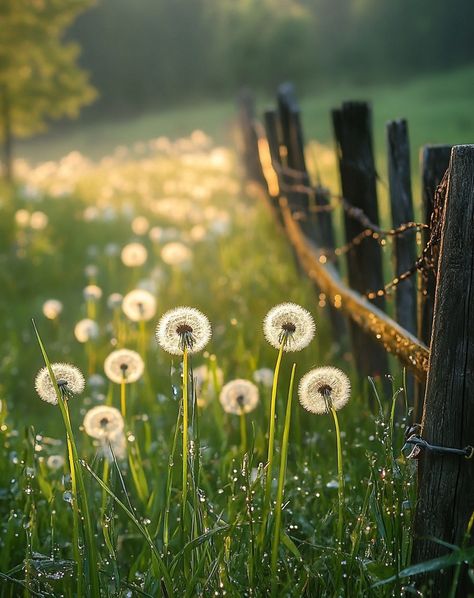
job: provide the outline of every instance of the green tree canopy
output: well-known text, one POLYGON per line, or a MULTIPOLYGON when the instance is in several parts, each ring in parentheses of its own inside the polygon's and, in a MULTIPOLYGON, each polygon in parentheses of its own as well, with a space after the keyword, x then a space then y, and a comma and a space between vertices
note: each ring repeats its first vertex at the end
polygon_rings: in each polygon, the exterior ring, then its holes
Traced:
POLYGON ((49 118, 76 117, 81 106, 93 101, 96 96, 95 89, 88 83, 88 74, 76 66, 79 50, 78 44, 63 41, 64 32, 78 14, 91 5, 92 0, 1 0, 0 7, 0 135, 4 145, 4 166, 8 177, 11 167, 11 145, 13 136, 27 136, 44 129, 49 118))

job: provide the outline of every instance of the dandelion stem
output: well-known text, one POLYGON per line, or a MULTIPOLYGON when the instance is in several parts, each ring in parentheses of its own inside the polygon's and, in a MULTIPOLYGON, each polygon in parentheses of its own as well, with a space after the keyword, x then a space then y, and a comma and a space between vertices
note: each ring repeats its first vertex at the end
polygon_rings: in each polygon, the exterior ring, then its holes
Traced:
POLYGON ((182 433, 183 435, 182 444, 182 524, 184 531, 186 508, 187 493, 188 461, 188 352, 186 346, 183 351, 183 395, 182 399, 183 409, 183 424, 182 433))
POLYGON ((269 435, 266 478, 262 517, 262 525, 260 535, 260 544, 263 545, 265 534, 268 515, 271 505, 271 490, 272 480, 273 458, 274 446, 276 401, 279 373, 282 359, 284 344, 283 340, 279 350, 274 372, 271 397, 269 425, 269 435))
POLYGON ((79 490, 82 510, 86 535, 86 547, 88 555, 88 575, 90 583, 90 593, 93 598, 100 598, 100 582, 98 572, 98 557, 92 525, 84 480, 81 469, 77 450, 66 401, 65 401, 59 388, 47 354, 34 320, 32 322, 42 355, 57 396, 59 406, 65 427, 68 445, 69 461, 71 465, 71 477, 75 476, 79 490))
POLYGON ((79 546, 80 541, 79 536, 79 513, 77 487, 77 481, 72 449, 70 440, 67 434, 67 441, 68 457, 71 480, 72 497, 71 502, 73 513, 73 526, 72 530, 73 540, 72 544, 74 560, 77 562, 77 595, 81 597, 83 590, 83 560, 79 546))
POLYGON ((344 500, 344 483, 343 470, 342 451, 340 429, 337 414, 335 409, 331 407, 331 412, 334 421, 336 434, 337 452, 338 483, 338 515, 337 536, 339 548, 342 549, 343 514, 344 500))
POLYGON ((145 321, 146 320, 142 319, 139 322, 139 350, 144 360, 146 359, 146 328, 145 321))
POLYGON ((242 454, 246 454, 245 453, 247 449, 247 433, 246 416, 244 411, 242 408, 240 415, 240 428, 241 442, 241 446, 242 454))
POLYGON ((125 419, 126 415, 126 382, 125 377, 122 377, 122 379, 120 385, 120 395, 121 413, 123 418, 125 419))
POLYGON ((277 576, 276 576, 278 557, 278 552, 280 540, 280 533, 283 497, 287 463, 289 436, 291 420, 291 416, 293 392, 296 364, 293 364, 291 374, 287 402, 284 428, 281 447, 281 452, 278 487, 275 511, 274 531, 272 547, 271 562, 272 596, 276 596, 276 588, 277 576))

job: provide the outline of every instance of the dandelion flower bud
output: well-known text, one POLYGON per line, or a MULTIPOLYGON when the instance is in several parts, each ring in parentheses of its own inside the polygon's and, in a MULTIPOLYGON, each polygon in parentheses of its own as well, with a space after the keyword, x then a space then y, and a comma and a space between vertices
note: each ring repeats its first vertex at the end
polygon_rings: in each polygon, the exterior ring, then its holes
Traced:
POLYGON ((332 408, 337 411, 343 407, 349 401, 351 390, 350 381, 346 374, 339 369, 334 367, 322 367, 311 370, 300 380, 298 391, 300 403, 307 410, 316 414, 323 414, 328 412, 332 408))
POLYGON ((102 296, 102 290, 99 286, 95 285, 88 285, 84 288, 83 293, 84 298, 87 302, 88 300, 93 301, 99 301, 102 296))
POLYGON ((123 247, 121 254, 121 258, 124 265, 128 267, 137 267, 142 265, 146 262, 148 255, 147 249, 140 243, 130 243, 123 247))
POLYGON ((181 355, 186 348, 189 353, 196 353, 202 350, 207 344, 211 337, 211 327, 208 318, 196 308, 188 307, 177 307, 165 313, 160 320, 156 329, 156 337, 159 344, 165 351, 175 355, 181 355))
POLYGON ((162 247, 161 253, 161 257, 163 261, 167 264, 171 266, 177 266, 184 265, 190 262, 192 257, 192 253, 190 249, 182 243, 178 242, 169 242, 162 247))
POLYGON ((99 327, 96 321, 87 318, 78 322, 75 327, 74 332, 76 339, 81 343, 85 343, 91 340, 96 339, 99 335, 99 327))
POLYGON ((44 316, 49 319, 52 320, 56 319, 61 313, 63 309, 63 304, 59 300, 53 299, 49 299, 44 303, 42 308, 44 316))
POLYGON ((265 338, 273 347, 279 349, 282 344, 284 352, 294 352, 302 350, 310 343, 314 336, 315 332, 315 324, 312 316, 305 308, 293 303, 282 303, 272 308, 265 317, 263 327, 265 338))
MULTIPOLYGON (((85 384, 84 376, 78 368, 72 365, 65 363, 53 363, 51 366, 57 385, 64 399, 70 398, 74 395, 80 394, 84 390, 85 384)), ((53 382, 51 378, 47 367, 43 367, 38 373, 35 380, 35 387, 37 392, 41 399, 52 404, 57 404, 58 400, 53 382)))
POLYGON ((124 429, 124 420, 119 410, 113 407, 104 405, 92 407, 86 414, 83 421, 83 425, 86 433, 93 438, 101 440, 110 441, 118 435, 122 433, 124 429))
POLYGON ((123 298, 122 309, 126 316, 132 321, 138 322, 139 321, 147 321, 154 317, 156 312, 156 299, 149 291, 142 289, 135 289, 130 292, 123 298))
POLYGON ((256 407, 259 401, 259 393, 258 389, 253 383, 248 380, 242 379, 235 379, 224 386, 221 391, 219 398, 221 404, 223 408, 227 413, 238 414, 247 413, 253 411, 256 407))
POLYGON ((120 384, 122 381, 126 383, 132 383, 140 379, 144 371, 144 363, 140 355, 136 351, 125 349, 119 349, 109 354, 105 360, 104 365, 104 370, 107 377, 113 382, 120 384))

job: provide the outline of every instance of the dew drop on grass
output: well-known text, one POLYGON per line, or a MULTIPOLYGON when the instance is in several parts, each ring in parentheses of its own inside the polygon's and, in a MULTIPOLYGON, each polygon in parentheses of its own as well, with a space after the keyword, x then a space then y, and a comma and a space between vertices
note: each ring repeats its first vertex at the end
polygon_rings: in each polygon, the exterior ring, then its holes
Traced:
POLYGON ((65 491, 63 494, 63 500, 71 504, 73 503, 73 496, 71 492, 69 491, 65 491))

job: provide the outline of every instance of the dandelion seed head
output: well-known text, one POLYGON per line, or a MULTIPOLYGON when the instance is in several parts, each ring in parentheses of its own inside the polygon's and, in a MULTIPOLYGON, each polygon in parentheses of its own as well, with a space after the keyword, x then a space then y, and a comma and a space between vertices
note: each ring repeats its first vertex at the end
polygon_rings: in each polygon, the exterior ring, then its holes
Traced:
POLYGON ((144 371, 144 362, 140 355, 135 351, 127 349, 119 349, 109 354, 105 360, 104 365, 104 370, 106 375, 111 381, 119 384, 123 381, 126 383, 132 383, 140 379, 144 371))
POLYGON ((57 319, 61 313, 63 309, 63 304, 59 300, 53 299, 48 299, 43 305, 42 311, 45 317, 51 320, 57 319))
POLYGON ((303 376, 300 381, 298 391, 300 403, 304 408, 312 413, 319 414, 327 413, 331 407, 335 410, 339 410, 346 405, 350 398, 351 388, 350 381, 346 374, 339 369, 334 367, 327 366, 313 369, 303 376))
POLYGON ((48 224, 49 220, 47 215, 41 211, 36 211, 31 214, 30 221, 30 227, 34 230, 44 230, 48 224))
POLYGON ((137 267, 142 265, 146 262, 148 255, 147 249, 140 243, 131 243, 124 246, 121 252, 121 258, 124 265, 128 267, 137 267))
POLYGON ((74 329, 74 334, 76 338, 79 342, 84 343, 96 339, 99 335, 99 327, 96 321, 88 318, 79 321, 76 325, 74 329))
POLYGON ((267 388, 271 388, 273 384, 274 371, 269 368, 261 368, 253 372, 253 379, 256 383, 261 385, 267 388))
POLYGON ((227 413, 238 414, 251 412, 255 409, 259 401, 259 392, 257 386, 250 381, 245 379, 236 379, 227 383, 222 389, 219 398, 221 404, 223 408, 227 413))
POLYGON ((51 455, 47 458, 46 463, 47 467, 53 470, 57 470, 63 467, 65 463, 65 458, 61 455, 51 455))
POLYGON ((191 260, 192 256, 192 252, 187 246, 182 243, 178 242, 169 242, 162 247, 161 253, 161 257, 163 261, 167 264, 171 266, 178 266, 188 264, 191 260))
POLYGON ((188 307, 177 307, 165 313, 160 320, 156 329, 156 337, 159 344, 165 351, 175 355, 182 355, 185 348, 190 353, 196 353, 202 350, 210 340, 212 332, 208 318, 196 308, 188 307))
POLYGON ((88 301, 97 301, 101 299, 103 293, 101 288, 99 286, 91 284, 92 285, 87 285, 83 290, 83 295, 85 300, 88 301))
POLYGON ((83 421, 84 431, 90 436, 97 439, 110 441, 123 432, 124 428, 124 420, 119 410, 114 407, 104 405, 100 405, 94 407, 87 411, 83 421))
POLYGON ((143 216, 136 216, 132 222, 131 227, 134 234, 139 235, 144 235, 149 231, 150 224, 147 218, 143 216))
POLYGON ((106 441, 105 440, 101 441, 100 455, 106 459, 111 463, 114 461, 114 456, 116 460, 121 460, 125 458, 127 454, 127 443, 124 432, 117 434, 106 441))
POLYGON ((272 308, 265 317, 263 325, 264 334, 267 341, 274 347, 279 349, 282 343, 284 352, 294 352, 302 350, 310 343, 314 336, 315 332, 315 324, 312 315, 305 309, 299 305, 294 303, 282 303, 272 308))
MULTIPOLYGON (((59 389, 65 399, 71 398, 74 395, 78 395, 84 390, 85 384, 85 380, 83 375, 79 369, 73 365, 65 363, 52 363, 51 367, 59 389)), ((35 387, 37 392, 41 399, 52 404, 57 404, 58 401, 54 385, 52 381, 47 367, 43 367, 38 373, 35 380, 35 387)))
POLYGON ((107 305, 110 309, 114 309, 119 308, 122 304, 123 300, 123 296, 119 293, 112 293, 107 299, 107 305))
POLYGON ((130 292, 123 298, 122 309, 126 316, 132 321, 147 321, 154 317, 156 312, 156 299, 150 292, 144 289, 135 289, 130 292))

